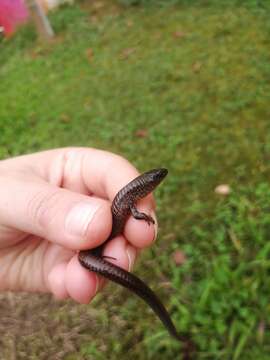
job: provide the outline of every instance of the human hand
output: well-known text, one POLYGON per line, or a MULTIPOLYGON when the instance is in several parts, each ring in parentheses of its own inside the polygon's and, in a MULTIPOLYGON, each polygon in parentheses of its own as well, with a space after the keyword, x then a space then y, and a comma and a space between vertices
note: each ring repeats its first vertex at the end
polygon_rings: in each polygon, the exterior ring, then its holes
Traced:
MULTIPOLYGON (((87 303, 92 299, 103 282, 97 275, 84 269, 78 262, 77 250, 95 248, 107 239, 111 231, 112 221, 110 206, 115 194, 139 173, 126 159, 108 152, 89 148, 62 148, 0 161, 0 290, 50 292, 54 294, 56 298, 63 299, 70 297, 81 303, 87 303)), ((136 257, 137 249, 149 246, 157 234, 157 226, 138 221, 130 217, 125 225, 124 234, 113 239, 105 246, 104 255, 118 259, 114 263, 130 271, 136 257)), ((149 214, 155 218, 152 194, 139 201, 138 209, 149 214)))

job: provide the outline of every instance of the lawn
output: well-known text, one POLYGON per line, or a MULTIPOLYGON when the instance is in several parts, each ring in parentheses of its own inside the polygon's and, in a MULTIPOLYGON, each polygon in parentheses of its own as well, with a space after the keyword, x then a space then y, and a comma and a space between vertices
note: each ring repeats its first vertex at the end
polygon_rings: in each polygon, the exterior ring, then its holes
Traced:
MULTIPOLYGON (((128 7, 109 1, 81 2, 51 14, 50 19, 57 35, 51 44, 43 44, 38 41, 32 28, 28 26, 10 40, 0 42, 0 158, 52 148, 73 145, 102 148, 125 156, 142 171, 161 166, 169 168, 169 176, 156 193, 160 231, 157 243, 142 254, 135 270, 161 297, 169 310, 179 330, 188 332, 196 345, 196 359, 268 359, 270 355, 270 291, 269 287, 270 253, 269 233, 270 229, 270 41, 269 13, 255 2, 253 6, 235 5, 220 6, 198 3, 161 7, 156 5, 128 7), (214 188, 221 184, 228 184, 232 190, 228 196, 215 194, 214 188), (175 261, 175 253, 182 255, 181 265, 175 261)), ((169 337, 159 321, 142 301, 115 285, 111 285, 88 306, 76 305, 70 301, 59 303, 47 296, 0 294, 1 323, 0 328, 0 343, 4 359, 139 359, 181 359, 181 346, 169 337)))

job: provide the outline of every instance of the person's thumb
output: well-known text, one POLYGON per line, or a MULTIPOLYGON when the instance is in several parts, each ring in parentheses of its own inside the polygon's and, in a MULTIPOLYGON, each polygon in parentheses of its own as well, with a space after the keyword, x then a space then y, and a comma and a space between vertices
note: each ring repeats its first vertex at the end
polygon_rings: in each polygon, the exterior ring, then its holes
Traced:
POLYGON ((42 237, 71 249, 83 249, 95 247, 104 241, 109 235, 111 228, 111 215, 109 202, 101 199, 84 195, 54 186, 39 179, 26 180, 13 177, 8 177, 0 176, 0 225, 6 226, 42 237))

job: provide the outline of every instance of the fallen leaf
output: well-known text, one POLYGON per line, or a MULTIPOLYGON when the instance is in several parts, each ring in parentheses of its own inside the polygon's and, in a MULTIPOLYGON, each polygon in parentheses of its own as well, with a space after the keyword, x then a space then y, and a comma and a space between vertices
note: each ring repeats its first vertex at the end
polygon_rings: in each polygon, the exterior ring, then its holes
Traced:
POLYGON ((70 118, 69 115, 65 114, 62 114, 60 117, 60 121, 64 123, 69 123, 70 122, 70 118))
POLYGON ((215 191, 216 194, 226 196, 230 194, 231 190, 230 186, 227 184, 221 184, 217 186, 214 191, 215 191))
POLYGON ((263 341, 263 340, 265 333, 265 322, 262 320, 261 320, 258 326, 258 338, 261 344, 263 341))
POLYGON ((93 3, 93 8, 96 10, 98 10, 104 7, 106 5, 104 3, 100 1, 97 1, 93 3))
POLYGON ((168 234, 164 234, 164 240, 169 241, 175 241, 176 237, 176 234, 174 233, 166 233, 168 234))
POLYGON ((88 48, 86 52, 87 58, 89 62, 92 62, 94 54, 93 49, 92 48, 88 48))
POLYGON ((244 250, 243 249, 241 242, 238 238, 235 232, 231 229, 229 229, 228 232, 230 238, 236 250, 240 253, 244 250))
POLYGON ((90 19, 92 23, 93 24, 97 24, 98 22, 98 17, 95 15, 94 15, 90 17, 90 19))
POLYGON ((175 38, 179 38, 180 39, 185 37, 186 35, 184 32, 180 31, 175 31, 173 34, 173 35, 175 38))
POLYGON ((202 67, 202 63, 200 62, 195 62, 192 66, 193 73, 194 71, 195 73, 200 71, 202 67))
POLYGON ((130 55, 134 53, 136 49, 134 48, 127 48, 123 50, 120 56, 121 59, 127 59, 130 55))
POLYGON ((135 132, 135 136, 140 138, 144 138, 148 136, 148 130, 146 129, 139 129, 135 132))
POLYGON ((172 288, 172 283, 169 281, 161 281, 160 283, 160 287, 165 288, 172 288))
POLYGON ((30 54, 32 59, 36 59, 39 55, 38 54, 34 49, 30 54))
POLYGON ((186 256, 183 251, 179 250, 175 250, 177 251, 174 251, 173 256, 173 260, 176 265, 180 266, 184 264, 187 260, 186 256))
POLYGON ((127 20, 126 23, 127 27, 129 27, 129 28, 133 26, 134 24, 132 20, 127 20))

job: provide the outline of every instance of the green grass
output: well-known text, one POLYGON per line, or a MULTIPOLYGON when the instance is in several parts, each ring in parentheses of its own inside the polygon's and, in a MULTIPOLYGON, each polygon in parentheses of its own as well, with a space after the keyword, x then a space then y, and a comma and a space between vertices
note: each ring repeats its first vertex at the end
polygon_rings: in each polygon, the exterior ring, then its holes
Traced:
MULTIPOLYGON (((160 227, 160 238, 153 248, 146 251, 138 265, 136 272, 158 292, 170 310, 178 328, 189 332, 197 346, 196 359, 268 359, 270 352, 269 234, 270 230, 270 133, 269 129, 270 107, 270 65, 269 44, 270 26, 268 14, 257 3, 252 7, 232 5, 225 6, 181 5, 174 7, 123 7, 102 2, 106 6, 95 8, 83 3, 52 14, 51 21, 57 33, 57 40, 48 45, 40 44, 31 28, 26 28, 13 39, 0 43, 0 158, 49 148, 73 145, 98 147, 123 154, 142 171, 163 165, 169 169, 169 176, 156 194, 160 227), (214 193, 215 185, 228 182, 233 190, 230 196, 222 198, 214 193), (172 259, 173 251, 181 249, 188 259, 183 266, 176 266, 172 259), (137 130, 146 130, 145 137, 136 136, 137 130), (174 32, 183 32, 184 36, 177 37, 174 32)), ((82 341, 79 352, 71 354, 67 359, 80 359, 87 356, 91 359, 175 359, 180 357, 180 346, 169 338, 159 322, 148 308, 136 298, 111 285, 106 297, 101 294, 93 304, 98 310, 98 321, 94 328, 88 327, 89 342, 82 341)))

